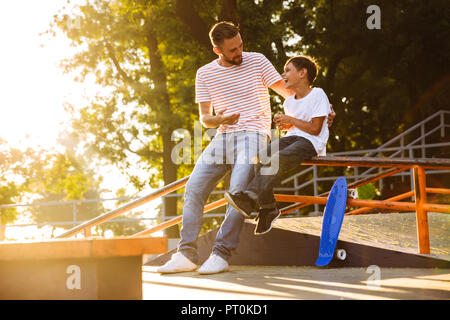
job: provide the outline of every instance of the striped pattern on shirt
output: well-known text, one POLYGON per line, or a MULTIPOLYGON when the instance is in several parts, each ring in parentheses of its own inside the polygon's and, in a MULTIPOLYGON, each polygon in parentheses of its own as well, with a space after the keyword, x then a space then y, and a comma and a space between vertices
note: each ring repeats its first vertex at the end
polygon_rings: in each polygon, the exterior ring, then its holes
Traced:
POLYGON ((224 114, 240 113, 239 122, 235 125, 221 125, 218 129, 219 132, 228 132, 244 130, 262 131, 270 136, 271 120, 270 98, 268 88, 273 84, 282 79, 280 75, 264 55, 259 53, 247 52, 243 52, 243 62, 239 65, 234 65, 230 67, 223 67, 219 65, 217 59, 198 69, 196 79, 196 103, 211 101, 215 112, 225 110, 224 114))

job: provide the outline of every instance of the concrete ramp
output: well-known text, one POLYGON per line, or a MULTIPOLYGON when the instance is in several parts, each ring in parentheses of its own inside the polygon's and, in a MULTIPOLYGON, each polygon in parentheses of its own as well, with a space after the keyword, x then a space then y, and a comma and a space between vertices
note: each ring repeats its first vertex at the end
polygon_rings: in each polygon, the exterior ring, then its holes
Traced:
MULTIPOLYGON (((448 251, 450 247, 450 216, 443 214, 429 213, 431 255, 418 254, 414 213, 391 214, 383 214, 352 216, 345 216, 336 249, 344 249, 347 254, 346 260, 333 259, 327 268, 342 268, 367 267, 371 265, 376 265, 380 267, 405 268, 450 268, 450 257, 448 251)), ((255 227, 253 220, 247 220, 242 229, 239 247, 230 260, 230 265, 265 266, 314 266, 317 258, 320 240, 322 217, 306 217, 304 218, 286 218, 277 220, 270 232, 261 236, 255 236, 253 232, 255 227)), ((200 263, 206 260, 210 253, 218 230, 216 229, 201 236, 198 241, 200 263)), ((147 266, 161 265, 170 259, 175 250, 146 262, 147 266)))

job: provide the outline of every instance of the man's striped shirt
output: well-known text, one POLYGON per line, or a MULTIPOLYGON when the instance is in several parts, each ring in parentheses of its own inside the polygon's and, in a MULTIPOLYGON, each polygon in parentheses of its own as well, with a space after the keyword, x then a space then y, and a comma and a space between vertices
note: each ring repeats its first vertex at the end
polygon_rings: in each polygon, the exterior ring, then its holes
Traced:
POLYGON ((196 79, 196 103, 211 101, 215 112, 225 110, 224 115, 235 113, 240 113, 239 123, 232 125, 221 125, 218 129, 219 132, 228 132, 244 130, 260 131, 264 132, 270 136, 271 122, 270 95, 269 97, 268 87, 282 79, 280 75, 264 55, 259 53, 247 52, 243 52, 243 60, 241 64, 228 67, 219 66, 217 59, 198 69, 196 79))

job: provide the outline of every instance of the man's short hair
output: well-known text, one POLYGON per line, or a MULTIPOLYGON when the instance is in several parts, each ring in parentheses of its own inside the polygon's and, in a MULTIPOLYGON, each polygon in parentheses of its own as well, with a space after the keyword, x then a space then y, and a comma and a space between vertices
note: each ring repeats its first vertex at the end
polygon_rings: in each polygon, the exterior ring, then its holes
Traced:
POLYGON ((309 83, 311 84, 315 81, 319 68, 319 67, 316 61, 312 57, 301 55, 303 56, 297 56, 289 58, 286 63, 285 66, 289 64, 291 62, 298 71, 304 68, 307 70, 308 78, 309 83))
POLYGON ((209 33, 209 36, 211 40, 213 46, 219 46, 223 43, 225 39, 230 39, 236 36, 239 32, 239 28, 232 23, 232 22, 223 21, 214 25, 211 29, 209 33))

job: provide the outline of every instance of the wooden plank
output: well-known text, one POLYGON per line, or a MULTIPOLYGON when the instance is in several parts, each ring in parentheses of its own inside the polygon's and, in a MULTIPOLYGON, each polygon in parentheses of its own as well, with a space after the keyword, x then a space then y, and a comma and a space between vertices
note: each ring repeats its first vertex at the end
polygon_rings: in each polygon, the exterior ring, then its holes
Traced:
POLYGON ((427 168, 431 168, 435 169, 440 168, 446 168, 450 169, 450 159, 436 159, 438 158, 427 159, 394 158, 368 157, 339 157, 325 156, 323 157, 315 157, 301 164, 304 165, 324 165, 347 166, 377 167, 392 167, 403 168, 412 167, 418 165, 427 168))
POLYGON ((0 243, 0 261, 23 260, 60 259, 71 258, 112 257, 136 256, 144 254, 155 254, 167 252, 167 237, 147 237, 133 239, 129 238, 97 239, 55 240, 40 242, 0 243))

